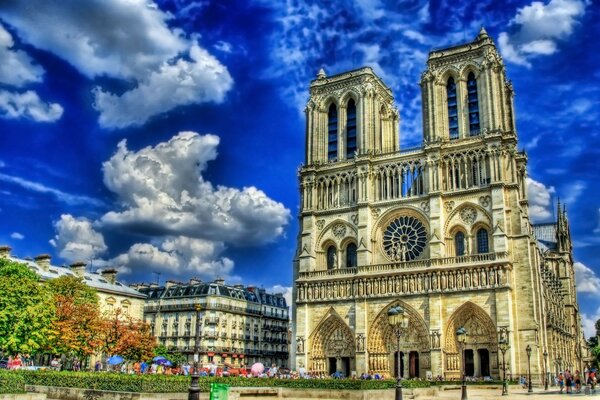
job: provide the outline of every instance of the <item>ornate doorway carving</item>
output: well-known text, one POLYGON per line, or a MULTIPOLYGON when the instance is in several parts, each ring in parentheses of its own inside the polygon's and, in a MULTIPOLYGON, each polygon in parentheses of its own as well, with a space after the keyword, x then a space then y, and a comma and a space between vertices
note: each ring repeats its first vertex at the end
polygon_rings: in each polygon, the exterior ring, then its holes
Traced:
POLYGON ((347 374, 353 366, 355 357, 355 350, 354 335, 351 329, 335 311, 331 309, 314 331, 310 338, 310 360, 309 369, 318 373, 322 373, 329 374, 335 372, 334 369, 347 374))

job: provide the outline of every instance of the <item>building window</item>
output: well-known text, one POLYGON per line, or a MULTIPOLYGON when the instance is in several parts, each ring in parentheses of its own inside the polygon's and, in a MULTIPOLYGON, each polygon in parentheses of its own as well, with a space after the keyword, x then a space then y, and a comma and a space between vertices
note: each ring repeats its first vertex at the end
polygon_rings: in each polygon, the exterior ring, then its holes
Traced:
POLYGON ((350 99, 347 106, 347 119, 346 154, 346 158, 350 159, 354 157, 355 152, 357 149, 357 143, 356 145, 357 137, 356 109, 356 106, 354 100, 350 99))
POLYGON ((353 268, 357 266, 357 248, 356 244, 352 243, 350 243, 346 248, 346 267, 349 268, 353 268))
POLYGON ((465 236, 463 232, 458 232, 455 236, 455 248, 456 256, 461 256, 465 255, 465 236))
POLYGON ((470 136, 475 136, 480 133, 479 110, 478 101, 477 82, 475 76, 472 71, 468 76, 467 85, 468 99, 469 121, 469 128, 470 136))
POLYGON ((486 229, 482 228, 480 228, 477 232, 477 247, 478 253, 487 253, 489 252, 489 248, 488 233, 486 229))
POLYGON ((457 139, 459 135, 458 134, 458 115, 457 98, 456 85, 454 79, 450 77, 447 83, 447 97, 448 107, 449 129, 449 139, 457 139))
POLYGON ((336 250, 335 246, 332 245, 327 248, 327 269, 329 270, 334 269, 337 263, 337 257, 336 250))
POLYGON ((328 117, 328 160, 333 160, 337 158, 337 149, 338 141, 337 143, 338 119, 337 110, 336 105, 332 103, 329 108, 328 117))

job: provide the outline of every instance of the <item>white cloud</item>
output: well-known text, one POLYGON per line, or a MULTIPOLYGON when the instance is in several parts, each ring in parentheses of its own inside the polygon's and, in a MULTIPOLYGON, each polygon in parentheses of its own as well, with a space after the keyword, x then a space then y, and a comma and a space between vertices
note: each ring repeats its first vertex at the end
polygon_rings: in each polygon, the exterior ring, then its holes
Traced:
POLYGON ((292 287, 280 285, 275 285, 270 288, 265 289, 269 293, 278 294, 276 293, 281 293, 286 300, 287 306, 291 308, 292 304, 292 287))
POLYGON ((214 48, 225 53, 232 53, 233 49, 232 45, 228 42, 224 41, 218 41, 214 46, 214 48))
POLYGON ((502 32, 499 37, 499 44, 502 54, 506 60, 527 67, 531 67, 530 58, 542 55, 551 55, 557 51, 557 41, 567 39, 572 33, 580 18, 585 12, 586 3, 581 0, 552 0, 547 4, 536 1, 518 10, 516 15, 509 23, 509 32, 502 32))
POLYGON ((14 232, 9 236, 13 239, 18 240, 22 240, 26 237, 24 235, 18 232, 14 232))
POLYGON ((20 177, 0 173, 0 181, 8 182, 19 186, 27 190, 35 192, 49 194, 53 196, 58 200, 69 205, 77 205, 84 204, 98 206, 103 204, 101 201, 84 195, 74 195, 45 185, 37 182, 30 181, 20 177))
POLYGON ((109 261, 108 264, 117 266, 122 271, 128 273, 140 272, 147 274, 149 270, 165 272, 173 275, 189 277, 190 275, 197 276, 205 280, 213 280, 218 277, 229 279, 235 263, 228 258, 219 256, 225 249, 224 243, 179 236, 181 237, 171 237, 164 240, 157 246, 149 243, 136 243, 126 252, 109 261))
POLYGON ((99 124, 106 128, 122 128, 132 125, 142 125, 151 117, 181 105, 209 102, 222 102, 227 91, 231 88, 233 81, 226 68, 215 58, 195 44, 190 50, 189 54, 191 61, 180 59, 173 63, 165 63, 157 70, 150 73, 148 77, 140 81, 136 88, 126 92, 119 96, 105 91, 100 88, 94 90, 95 102, 94 106, 100 113, 99 124))
POLYGON ((552 214, 552 195, 556 192, 553 186, 546 187, 543 183, 534 180, 528 176, 526 180, 529 204, 529 215, 534 223, 544 222, 551 218, 552 214))
POLYGON ((82 260, 92 260, 105 252, 107 248, 102 234, 94 230, 91 221, 85 218, 76 218, 68 214, 63 214, 59 220, 54 223, 57 234, 50 240, 50 244, 56 248, 59 252, 60 257, 70 262, 82 260))
POLYGON ((167 141, 152 147, 147 147, 136 152, 127 149, 126 141, 119 142, 116 154, 103 164, 105 186, 116 194, 125 210, 108 212, 100 219, 104 226, 116 226, 143 234, 183 236, 222 242, 237 245, 255 245, 270 242, 282 234, 291 214, 281 203, 273 201, 255 187, 247 187, 241 190, 222 186, 215 187, 203 179, 202 174, 208 162, 216 158, 219 138, 213 135, 202 135, 192 132, 182 132, 167 141))
POLYGON ((25 118, 33 120, 37 122, 53 122, 59 119, 63 113, 63 109, 61 105, 56 103, 47 103, 41 100, 36 92, 29 90, 22 93, 16 93, 3 90, 0 90, 0 118, 13 119, 25 118))
POLYGON ((0 60, 3 60, 0 64, 0 82, 12 86, 21 87, 27 84, 32 83, 41 82, 44 74, 44 69, 38 65, 34 63, 32 59, 23 51, 13 49, 14 43, 12 35, 0 24, 0 60))
POLYGON ((573 206, 584 191, 587 187, 587 183, 583 181, 577 180, 572 182, 571 182, 565 186, 561 193, 565 193, 567 195, 561 200, 568 206, 573 206))
POLYGON ((585 313, 587 312, 582 312, 581 317, 582 315, 582 322, 584 334, 585 338, 589 338, 595 336, 596 336, 596 330, 595 326, 596 322, 600 319, 600 307, 591 314, 585 313))
POLYGON ((577 292, 582 293, 586 293, 595 294, 600 293, 600 279, 597 275, 594 270, 579 262, 575 262, 573 266, 575 271, 577 286, 577 292))
POLYGON ((27 2, 10 1, 0 9, 0 16, 17 30, 21 39, 39 48, 53 53, 69 62, 90 79, 101 77, 109 77, 127 81, 131 89, 119 94, 110 92, 107 88, 94 88, 95 107, 100 113, 100 124, 107 128, 120 128, 144 123, 150 117, 170 110, 176 106, 211 101, 220 102, 232 85, 232 80, 226 68, 197 44, 197 37, 187 39, 180 30, 168 27, 168 20, 173 17, 168 13, 161 11, 155 3, 144 0, 87 0, 85 7, 73 7, 69 2, 32 0, 27 2))

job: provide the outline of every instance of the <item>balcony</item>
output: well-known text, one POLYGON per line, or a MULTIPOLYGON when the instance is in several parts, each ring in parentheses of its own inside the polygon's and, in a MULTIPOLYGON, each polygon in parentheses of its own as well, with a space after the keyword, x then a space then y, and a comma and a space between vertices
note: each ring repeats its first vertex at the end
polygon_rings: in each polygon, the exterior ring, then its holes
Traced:
POLYGON ((353 268, 344 268, 329 270, 323 270, 299 273, 299 280, 318 280, 329 279, 333 277, 339 277, 341 278, 354 276, 371 275, 375 273, 387 274, 402 271, 421 270, 448 267, 462 267, 483 264, 505 263, 509 262, 508 252, 498 252, 496 253, 491 253, 468 255, 456 257, 449 257, 401 262, 361 266, 353 268))
POLYGON ((219 319, 218 317, 214 317, 210 316, 212 317, 206 317, 204 321, 205 324, 210 325, 215 325, 219 323, 219 319))

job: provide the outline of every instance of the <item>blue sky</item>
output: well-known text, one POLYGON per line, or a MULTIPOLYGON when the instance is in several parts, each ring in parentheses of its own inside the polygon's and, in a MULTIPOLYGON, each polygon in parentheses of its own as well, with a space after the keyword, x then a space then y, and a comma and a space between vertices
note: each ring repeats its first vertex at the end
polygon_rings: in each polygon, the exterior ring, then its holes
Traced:
POLYGON ((579 297, 587 334, 600 314, 597 294, 600 290, 600 207, 599 184, 600 131, 599 2, 579 0, 474 2, 357 0, 328 2, 308 1, 194 1, 88 0, 84 1, 5 0, 0 3, 0 243, 11 245, 15 254, 24 257, 50 252, 56 265, 90 259, 95 267, 118 266, 123 280, 131 282, 161 279, 214 278, 219 275, 231 282, 250 283, 289 293, 297 227, 298 194, 296 171, 303 159, 304 127, 303 111, 309 83, 321 66, 330 74, 369 64, 393 90, 401 115, 401 147, 419 146, 422 134, 419 80, 429 50, 472 40, 483 24, 501 51, 516 92, 515 104, 520 147, 529 153, 530 212, 537 223, 552 220, 552 203, 558 196, 566 203, 574 241, 579 297))

